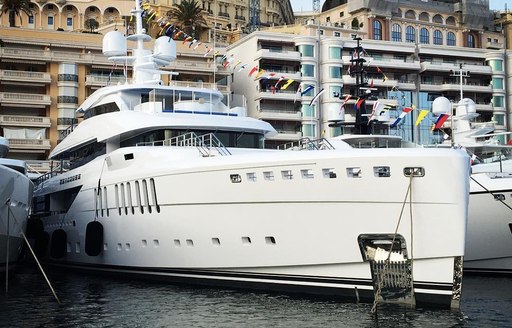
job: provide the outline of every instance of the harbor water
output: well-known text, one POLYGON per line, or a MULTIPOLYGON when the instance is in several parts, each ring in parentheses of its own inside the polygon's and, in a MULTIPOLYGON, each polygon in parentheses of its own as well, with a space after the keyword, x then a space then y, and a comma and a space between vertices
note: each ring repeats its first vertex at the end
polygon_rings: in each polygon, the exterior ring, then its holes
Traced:
POLYGON ((92 275, 81 275, 75 272, 67 273, 49 270, 48 276, 61 302, 57 303, 40 272, 31 267, 23 267, 10 277, 7 294, 3 280, 0 298, 0 327, 220 327, 423 327, 512 327, 512 278, 496 277, 465 276, 463 282, 463 293, 460 311, 425 309, 408 309, 396 306, 379 306, 376 314, 371 313, 372 304, 347 303, 258 292, 209 288, 199 288, 92 275))

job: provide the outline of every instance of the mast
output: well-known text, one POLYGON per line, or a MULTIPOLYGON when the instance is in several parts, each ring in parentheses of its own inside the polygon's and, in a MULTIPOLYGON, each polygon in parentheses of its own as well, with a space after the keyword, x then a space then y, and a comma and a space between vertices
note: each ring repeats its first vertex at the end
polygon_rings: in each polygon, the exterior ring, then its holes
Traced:
POLYGON ((363 49, 360 44, 361 38, 359 37, 353 38, 357 43, 353 51, 350 62, 351 62, 351 67, 350 76, 355 77, 356 83, 354 87, 350 90, 350 94, 355 98, 356 103, 354 107, 356 116, 355 127, 356 132, 360 134, 369 134, 369 129, 368 118, 366 110, 366 99, 370 96, 371 90, 368 86, 364 64, 367 61, 362 57, 363 49))

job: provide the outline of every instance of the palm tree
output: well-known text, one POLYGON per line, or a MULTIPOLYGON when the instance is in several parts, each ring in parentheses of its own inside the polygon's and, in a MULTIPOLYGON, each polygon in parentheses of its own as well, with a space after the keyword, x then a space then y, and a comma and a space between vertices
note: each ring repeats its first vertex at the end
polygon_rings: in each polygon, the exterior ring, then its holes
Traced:
POLYGON ((167 13, 168 18, 170 19, 172 23, 181 27, 184 33, 195 38, 197 38, 198 35, 202 26, 207 26, 207 22, 203 16, 203 9, 199 5, 199 3, 195 0, 182 0, 180 4, 174 5, 167 13))
POLYGON ((1 7, 0 8, 0 16, 5 13, 9 13, 9 27, 15 27, 15 16, 19 16, 21 22, 21 14, 22 12, 30 16, 32 12, 30 8, 30 0, 0 0, 1 7))

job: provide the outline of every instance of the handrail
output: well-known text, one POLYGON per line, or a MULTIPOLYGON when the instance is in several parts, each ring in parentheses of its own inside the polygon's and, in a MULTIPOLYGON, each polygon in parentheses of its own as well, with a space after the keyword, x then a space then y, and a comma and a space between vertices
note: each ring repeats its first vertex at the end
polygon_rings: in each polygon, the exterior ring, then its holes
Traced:
POLYGON ((286 150, 333 150, 335 149, 332 145, 327 139, 323 138, 312 140, 308 137, 304 137, 297 141, 294 141, 278 146, 277 149, 286 150))
POLYGON ((219 154, 224 156, 232 154, 213 133, 209 133, 198 136, 195 132, 189 132, 188 133, 167 139, 158 141, 137 143, 136 146, 164 146, 187 147, 196 147, 200 151, 203 156, 212 156, 212 149, 215 149, 219 154))

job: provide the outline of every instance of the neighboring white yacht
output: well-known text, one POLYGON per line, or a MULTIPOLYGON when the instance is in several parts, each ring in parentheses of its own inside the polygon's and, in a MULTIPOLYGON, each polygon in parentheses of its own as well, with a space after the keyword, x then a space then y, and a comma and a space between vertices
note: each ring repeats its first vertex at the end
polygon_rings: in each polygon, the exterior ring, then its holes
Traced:
POLYGON ((25 230, 32 200, 33 184, 27 176, 27 171, 25 161, 5 158, 9 150, 8 138, 0 137, 0 273, 4 273, 14 267, 18 260, 21 252, 24 241, 22 235, 25 230))
POLYGON ((91 95, 79 108, 85 119, 55 147, 50 156, 54 161, 69 161, 69 169, 42 176, 35 190, 34 216, 42 221, 45 232, 51 237, 48 246, 38 252, 50 264, 86 271, 93 270, 122 275, 144 276, 175 282, 322 295, 337 298, 429 305, 458 308, 460 299, 469 188, 469 158, 464 151, 449 149, 356 149, 341 140, 302 143, 296 148, 304 151, 263 149, 265 137, 277 133, 267 122, 246 117, 244 108, 229 109, 222 103, 223 95, 216 90, 162 86, 157 69, 175 58, 175 41, 165 36, 155 40, 155 54, 142 49, 142 41, 147 38, 142 29, 140 4, 136 0, 137 34, 128 37, 138 41, 133 57, 125 55, 120 32, 108 32, 104 41, 106 55, 121 55, 121 60, 134 63, 134 84, 103 87, 91 95))
MULTIPOLYGON (((464 148, 472 155, 473 159, 472 171, 470 183, 470 195, 468 225, 466 252, 464 260, 464 271, 471 272, 497 274, 512 274, 512 145, 501 145, 495 137, 501 133, 495 133, 494 124, 490 122, 486 123, 473 123, 469 121, 478 116, 474 102, 470 99, 464 98, 456 106, 456 111, 453 117, 452 136, 446 141, 464 148)), ((449 100, 443 97, 438 97, 433 104, 433 112, 439 114, 451 112, 451 105, 449 100)))

